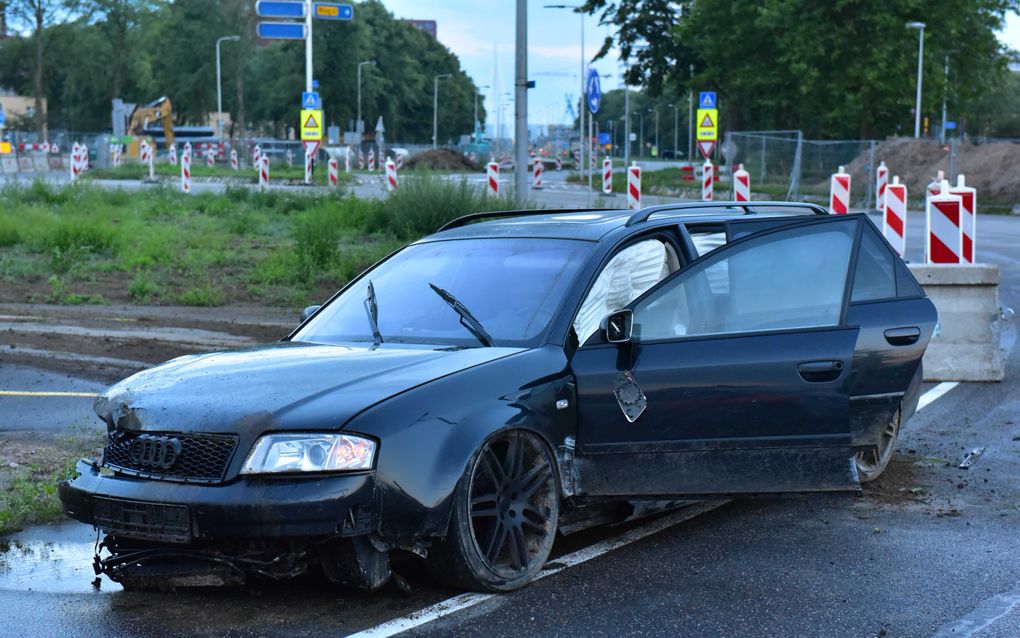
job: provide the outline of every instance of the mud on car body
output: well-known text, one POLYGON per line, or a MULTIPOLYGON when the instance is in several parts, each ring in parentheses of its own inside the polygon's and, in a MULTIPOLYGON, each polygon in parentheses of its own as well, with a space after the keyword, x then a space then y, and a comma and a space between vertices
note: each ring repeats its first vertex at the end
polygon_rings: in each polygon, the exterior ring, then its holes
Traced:
POLYGON ((510 590, 531 581, 547 558, 556 534, 648 513, 668 503, 721 496, 855 490, 886 468, 900 427, 912 414, 919 397, 922 355, 935 326, 936 311, 907 269, 864 215, 829 216, 822 208, 801 204, 759 202, 670 205, 631 211, 538 211, 480 214, 462 218, 384 259, 319 307, 309 308, 300 328, 280 342, 244 350, 183 357, 130 377, 102 393, 94 408, 108 426, 109 440, 98 459, 79 461, 77 477, 59 487, 66 514, 106 532, 97 569, 130 587, 239 583, 251 578, 283 578, 317 570, 337 582, 376 589, 392 578, 391 557, 419 556, 436 576, 459 587, 491 591, 510 590))

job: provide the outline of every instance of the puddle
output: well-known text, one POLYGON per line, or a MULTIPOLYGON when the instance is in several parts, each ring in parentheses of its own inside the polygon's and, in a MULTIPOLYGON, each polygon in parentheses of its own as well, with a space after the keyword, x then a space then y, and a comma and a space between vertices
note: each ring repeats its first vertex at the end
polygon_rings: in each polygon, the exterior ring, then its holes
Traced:
MULTIPOLYGON (((96 577, 92 565, 97 532, 88 525, 72 522, 55 525, 39 526, 26 529, 5 540, 0 540, 0 590, 33 591, 57 593, 81 593, 97 591, 92 583, 96 577)), ((121 586, 102 576, 99 591, 108 592, 122 590, 121 586)))

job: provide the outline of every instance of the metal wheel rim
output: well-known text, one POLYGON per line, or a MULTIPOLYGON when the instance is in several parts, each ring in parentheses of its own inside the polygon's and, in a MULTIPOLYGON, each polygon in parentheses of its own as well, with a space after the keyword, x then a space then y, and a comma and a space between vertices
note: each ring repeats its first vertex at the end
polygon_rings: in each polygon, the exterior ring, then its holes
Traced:
POLYGON ((468 513, 473 541, 479 556, 487 568, 501 578, 510 579, 526 575, 546 554, 555 534, 555 522, 551 520, 556 496, 553 470, 538 440, 532 435, 521 432, 510 432, 490 440, 479 455, 473 471, 469 492, 468 513))
POLYGON ((898 415, 895 415, 887 424, 880 436, 879 444, 874 448, 857 453, 855 458, 859 469, 868 474, 873 474, 883 469, 891 458, 898 432, 898 415))

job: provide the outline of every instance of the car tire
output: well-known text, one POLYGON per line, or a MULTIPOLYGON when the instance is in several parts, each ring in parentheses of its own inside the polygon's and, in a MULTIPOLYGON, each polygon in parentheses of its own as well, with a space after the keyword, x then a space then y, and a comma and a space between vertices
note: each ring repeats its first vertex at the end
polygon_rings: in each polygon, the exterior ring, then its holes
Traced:
POLYGON ((900 426, 900 411, 896 411, 881 433, 879 443, 875 447, 858 452, 854 458, 859 480, 862 484, 873 481, 883 473, 892 457, 898 437, 900 426))
POLYGON ((458 588, 488 592, 503 592, 518 589, 534 579, 546 562, 556 536, 560 501, 555 458, 545 441, 533 433, 522 430, 501 431, 488 439, 474 454, 456 488, 448 534, 434 543, 427 557, 429 570, 435 578, 458 588))

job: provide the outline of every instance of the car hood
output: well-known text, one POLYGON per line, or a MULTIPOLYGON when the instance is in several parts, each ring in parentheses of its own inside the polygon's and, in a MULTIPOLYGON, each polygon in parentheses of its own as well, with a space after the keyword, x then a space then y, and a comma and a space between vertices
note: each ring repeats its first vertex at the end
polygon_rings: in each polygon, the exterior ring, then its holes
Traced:
POLYGON ((517 348, 456 348, 384 344, 380 347, 282 342, 243 350, 182 357, 129 377, 106 390, 95 402, 95 412, 112 428, 127 430, 247 433, 257 430, 339 428, 364 409, 410 389, 451 374, 520 352, 517 348))

